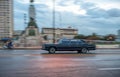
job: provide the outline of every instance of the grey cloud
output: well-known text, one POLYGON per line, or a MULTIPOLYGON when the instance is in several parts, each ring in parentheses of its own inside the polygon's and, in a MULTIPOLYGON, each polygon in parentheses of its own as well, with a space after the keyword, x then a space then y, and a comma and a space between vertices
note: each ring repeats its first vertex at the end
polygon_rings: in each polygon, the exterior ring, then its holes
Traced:
POLYGON ((83 0, 74 0, 74 4, 79 5, 81 5, 83 2, 83 0))
MULTIPOLYGON (((93 18, 97 18, 101 17, 105 18, 112 17, 119 17, 120 15, 120 9, 118 9, 114 8, 107 11, 98 7, 96 7, 96 4, 90 2, 86 2, 83 0, 75 0, 75 4, 79 5, 82 9, 86 10, 87 14, 93 18)), ((109 1, 110 2, 120 2, 120 0, 114 0, 108 1, 110 0, 105 0, 105 2, 109 1)))
POLYGON ((112 9, 111 9, 107 11, 110 17, 120 17, 120 9, 114 9, 116 8, 112 9))
POLYGON ((38 8, 48 8, 48 6, 44 4, 40 4, 38 5, 34 5, 38 8))
POLYGON ((120 17, 120 9, 117 9, 113 8, 115 9, 106 10, 98 8, 93 8, 95 9, 89 9, 87 10, 87 14, 92 17, 94 18, 98 17, 96 18, 102 17, 103 18, 116 17, 120 17))
POLYGON ((89 2, 81 4, 81 8, 85 9, 89 9, 97 7, 94 5, 96 4, 91 3, 87 3, 89 2))
POLYGON ((40 4, 36 6, 37 13, 40 17, 41 14, 41 16, 45 16, 47 12, 47 14, 48 14, 50 10, 48 6, 43 4, 40 4))
POLYGON ((105 0, 103 1, 112 2, 120 2, 120 0, 105 0))
POLYGON ((105 18, 109 16, 105 10, 99 8, 95 8, 93 9, 89 9, 87 10, 87 14, 94 18, 95 16, 95 18, 98 17, 96 18, 100 17, 104 17, 102 18, 106 17, 105 18))
POLYGON ((58 3, 56 3, 60 6, 67 6, 65 3, 67 2, 64 0, 62 0, 58 3))
POLYGON ((80 7, 81 8, 85 10, 86 10, 86 14, 91 17, 93 18, 102 17, 108 17, 109 16, 106 11, 107 10, 102 9, 98 7, 96 7, 96 4, 88 2, 81 1, 81 4, 79 1, 79 0, 74 1, 77 3, 75 4, 80 3, 80 4, 78 4, 80 7))
POLYGON ((56 4, 60 5, 58 6, 67 6, 66 2, 67 3, 71 1, 75 2, 72 0, 62 0, 56 4))
POLYGON ((49 7, 47 5, 43 4, 40 4, 35 6, 37 10, 41 10, 44 11, 49 10, 49 7))
POLYGON ((81 0, 75 0, 74 3, 75 4, 80 6, 80 8, 85 9, 89 9, 97 7, 96 6, 94 3, 86 2, 84 2, 84 0, 79 1, 81 0))

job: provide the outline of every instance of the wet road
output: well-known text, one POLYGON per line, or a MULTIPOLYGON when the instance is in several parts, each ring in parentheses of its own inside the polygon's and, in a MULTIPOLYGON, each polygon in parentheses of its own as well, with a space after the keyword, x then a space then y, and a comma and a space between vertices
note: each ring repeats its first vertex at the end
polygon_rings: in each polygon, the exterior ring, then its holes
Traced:
POLYGON ((118 49, 112 50, 109 49, 105 50, 100 50, 92 51, 86 54, 77 54, 77 52, 58 52, 55 54, 48 54, 48 52, 47 51, 37 50, 0 50, 0 77, 120 77, 120 50, 118 49))

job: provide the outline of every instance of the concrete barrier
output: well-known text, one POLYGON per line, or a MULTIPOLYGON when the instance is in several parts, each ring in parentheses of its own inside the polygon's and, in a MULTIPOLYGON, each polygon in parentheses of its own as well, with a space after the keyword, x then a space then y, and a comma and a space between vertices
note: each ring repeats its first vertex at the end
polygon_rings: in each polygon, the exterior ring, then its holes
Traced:
POLYGON ((96 48, 120 48, 120 45, 119 44, 116 44, 112 45, 96 45, 96 48))

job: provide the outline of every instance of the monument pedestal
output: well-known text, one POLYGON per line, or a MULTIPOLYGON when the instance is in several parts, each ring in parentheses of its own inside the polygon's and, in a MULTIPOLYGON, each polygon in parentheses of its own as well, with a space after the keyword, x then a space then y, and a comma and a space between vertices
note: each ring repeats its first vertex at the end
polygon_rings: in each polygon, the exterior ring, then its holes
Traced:
POLYGON ((42 43, 42 38, 39 36, 27 36, 29 37, 25 37, 25 42, 26 46, 40 46, 42 43))

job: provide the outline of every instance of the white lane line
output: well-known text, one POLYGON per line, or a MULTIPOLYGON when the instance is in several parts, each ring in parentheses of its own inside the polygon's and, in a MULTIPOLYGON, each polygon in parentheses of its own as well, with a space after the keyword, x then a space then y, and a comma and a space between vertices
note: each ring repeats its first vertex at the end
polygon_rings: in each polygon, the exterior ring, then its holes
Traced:
POLYGON ((120 70, 120 68, 100 68, 97 70, 120 70))
POLYGON ((88 60, 92 61, 95 61, 100 60, 102 59, 74 59, 72 60, 79 61, 90 61, 88 60))

